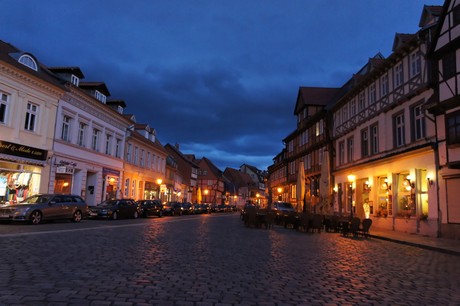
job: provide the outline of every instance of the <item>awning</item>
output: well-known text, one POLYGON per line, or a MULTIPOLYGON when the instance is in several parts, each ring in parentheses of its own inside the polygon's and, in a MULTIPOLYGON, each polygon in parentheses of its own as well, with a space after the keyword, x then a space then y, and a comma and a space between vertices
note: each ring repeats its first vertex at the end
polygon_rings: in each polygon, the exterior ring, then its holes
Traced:
POLYGON ((15 156, 6 154, 1 154, 0 152, 0 160, 4 160, 13 162, 21 164, 27 164, 41 166, 43 167, 46 166, 46 161, 39 160, 22 157, 15 156))

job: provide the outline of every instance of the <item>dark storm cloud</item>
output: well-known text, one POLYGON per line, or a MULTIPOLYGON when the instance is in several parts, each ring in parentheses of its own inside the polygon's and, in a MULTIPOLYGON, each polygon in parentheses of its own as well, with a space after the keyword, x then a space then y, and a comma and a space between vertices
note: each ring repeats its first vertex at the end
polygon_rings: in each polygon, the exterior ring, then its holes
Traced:
POLYGON ((69 1, 55 0, 33 1, 4 0, 1 7, 3 11, 0 38, 34 55, 47 66, 79 66, 83 71, 87 81, 105 81, 114 99, 125 99, 127 106, 126 113, 134 114, 138 122, 147 124, 156 129, 161 143, 178 143, 183 152, 207 157, 223 170, 227 166, 235 168, 246 162, 264 170, 283 148, 282 140, 296 128, 296 120, 293 113, 299 86, 340 86, 378 52, 386 56, 390 53, 395 32, 412 33, 418 31, 418 22, 424 4, 440 5, 444 1, 356 0, 294 0, 290 1, 204 0, 133 1, 121 0, 104 1, 92 0, 69 1))

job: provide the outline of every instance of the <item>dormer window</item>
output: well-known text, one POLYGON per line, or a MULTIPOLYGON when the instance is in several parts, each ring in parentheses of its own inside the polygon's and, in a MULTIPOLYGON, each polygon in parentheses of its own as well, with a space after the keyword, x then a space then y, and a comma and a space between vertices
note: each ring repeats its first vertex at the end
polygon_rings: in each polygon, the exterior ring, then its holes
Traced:
POLYGON ((96 90, 95 93, 95 95, 96 99, 100 101, 105 104, 106 102, 106 96, 100 92, 96 90))
POLYGON ((19 58, 18 62, 34 70, 35 71, 39 70, 38 69, 37 63, 35 61, 31 56, 27 55, 23 55, 19 58))
POLYGON ((71 83, 76 86, 78 87, 79 85, 79 78, 76 76, 72 74, 71 77, 71 83))

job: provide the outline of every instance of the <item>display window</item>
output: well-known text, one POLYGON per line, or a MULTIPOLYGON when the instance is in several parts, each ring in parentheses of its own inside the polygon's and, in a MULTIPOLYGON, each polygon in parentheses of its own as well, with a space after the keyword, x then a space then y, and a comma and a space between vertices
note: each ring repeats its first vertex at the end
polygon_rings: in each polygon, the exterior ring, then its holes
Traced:
POLYGON ((73 176, 69 174, 56 174, 55 180, 55 184, 54 189, 55 193, 64 194, 69 194, 71 193, 72 181, 73 176))
POLYGON ((0 161, 0 204, 8 204, 21 202, 27 197, 28 197, 39 192, 40 181, 41 177, 41 167, 0 161))

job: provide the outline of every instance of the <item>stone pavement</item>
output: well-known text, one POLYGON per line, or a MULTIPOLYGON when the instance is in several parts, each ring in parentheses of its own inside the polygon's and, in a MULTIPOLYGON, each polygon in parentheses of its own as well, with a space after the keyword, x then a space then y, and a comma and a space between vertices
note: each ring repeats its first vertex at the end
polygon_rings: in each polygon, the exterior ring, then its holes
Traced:
POLYGON ((79 224, 71 223, 53 223, 40 226, 0 226, 0 247, 2 254, 0 265, 0 305, 63 306, 142 306, 146 305, 197 306, 234 306, 238 305, 265 306, 330 305, 458 305, 460 300, 460 260, 454 255, 388 241, 390 234, 377 236, 378 231, 371 232, 375 238, 346 238, 337 233, 304 233, 277 226, 271 230, 245 227, 237 214, 216 214, 212 215, 109 221, 97 221, 85 220, 79 224))
POLYGON ((460 240, 441 238, 428 237, 419 235, 393 231, 380 229, 373 229, 371 226, 370 235, 371 237, 375 238, 394 242, 426 249, 431 250, 437 251, 449 254, 454 255, 460 256, 460 240))

